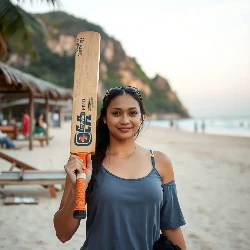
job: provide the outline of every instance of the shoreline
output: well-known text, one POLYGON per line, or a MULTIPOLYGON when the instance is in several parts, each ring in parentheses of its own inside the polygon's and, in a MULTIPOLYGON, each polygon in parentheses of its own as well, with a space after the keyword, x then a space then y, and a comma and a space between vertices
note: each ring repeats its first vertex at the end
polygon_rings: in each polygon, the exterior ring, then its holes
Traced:
MULTIPOLYGON (((250 139, 250 134, 249 136, 245 135, 240 136, 242 135, 223 134, 207 132, 195 132, 184 130, 180 128, 179 129, 173 128, 166 128, 159 126, 152 126, 147 129, 150 129, 156 129, 160 130, 165 131, 176 133, 182 133, 194 135, 201 136, 208 136, 225 137, 233 138, 244 139, 250 139)), ((146 124, 143 129, 144 130, 148 128, 146 128, 146 124)))
POLYGON ((221 119, 198 119, 193 118, 187 119, 182 119, 176 120, 176 119, 159 120, 147 118, 146 117, 145 122, 146 126, 150 126, 154 128, 163 128, 175 130, 180 130, 189 133, 195 133, 194 129, 194 125, 196 122, 197 129, 196 133, 199 134, 224 135, 223 136, 243 137, 250 138, 250 118, 243 121, 239 119, 239 120, 235 119, 231 120, 221 119), (202 121, 204 121, 205 129, 204 133, 202 130, 202 121), (170 121, 173 120, 173 128, 170 127, 170 121))

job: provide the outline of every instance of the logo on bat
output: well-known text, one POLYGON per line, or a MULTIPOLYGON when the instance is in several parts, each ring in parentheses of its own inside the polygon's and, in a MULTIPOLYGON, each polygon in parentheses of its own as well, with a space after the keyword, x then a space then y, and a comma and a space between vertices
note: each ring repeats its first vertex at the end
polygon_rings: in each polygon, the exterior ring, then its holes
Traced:
POLYGON ((80 115, 77 116, 77 121, 79 121, 79 125, 76 125, 76 131, 79 133, 76 133, 74 138, 74 142, 76 146, 88 146, 90 145, 92 141, 91 126, 91 115, 88 115, 86 116, 85 112, 81 112, 80 115))

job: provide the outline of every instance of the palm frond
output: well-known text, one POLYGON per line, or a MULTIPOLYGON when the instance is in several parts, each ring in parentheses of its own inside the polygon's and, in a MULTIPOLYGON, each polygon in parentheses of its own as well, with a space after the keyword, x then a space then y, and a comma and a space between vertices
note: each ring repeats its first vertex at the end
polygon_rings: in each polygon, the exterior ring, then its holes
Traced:
POLYGON ((6 54, 6 49, 4 47, 3 42, 1 45, 1 40, 5 41, 8 44, 16 44, 16 46, 20 48, 23 53, 30 53, 36 57, 37 55, 36 50, 34 46, 33 39, 36 36, 42 39, 48 37, 48 33, 43 23, 38 19, 29 14, 19 7, 14 5, 8 0, 1 0, 0 11, 0 36, 3 36, 0 40, 0 55, 6 54))
MULTIPOLYGON (((61 4, 60 0, 46 0, 48 4, 53 4, 51 5, 56 6, 60 7, 61 5, 61 4)), ((16 0, 16 2, 20 3, 21 1, 20 0, 16 0)), ((30 0, 31 3, 33 3, 33 0, 30 0)), ((25 0, 22 0, 22 2, 25 2, 25 0)), ((43 2, 43 0, 40 1, 43 2)))

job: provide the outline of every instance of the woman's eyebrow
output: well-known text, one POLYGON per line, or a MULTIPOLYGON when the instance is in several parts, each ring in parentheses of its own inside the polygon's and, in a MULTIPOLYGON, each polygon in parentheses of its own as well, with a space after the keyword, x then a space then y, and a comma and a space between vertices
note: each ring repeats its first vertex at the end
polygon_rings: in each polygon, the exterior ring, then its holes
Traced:
MULTIPOLYGON (((113 108, 111 109, 113 110, 123 110, 120 108, 115 107, 113 108)), ((128 108, 128 110, 139 109, 136 107, 130 107, 132 108, 128 108)))

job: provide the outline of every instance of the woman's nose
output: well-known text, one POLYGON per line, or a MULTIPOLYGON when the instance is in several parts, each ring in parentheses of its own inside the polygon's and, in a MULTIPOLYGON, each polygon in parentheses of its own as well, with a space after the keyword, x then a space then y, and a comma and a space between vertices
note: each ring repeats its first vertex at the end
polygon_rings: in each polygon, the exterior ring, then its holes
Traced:
POLYGON ((128 124, 130 122, 129 117, 125 114, 121 116, 121 118, 120 123, 123 124, 128 124))

